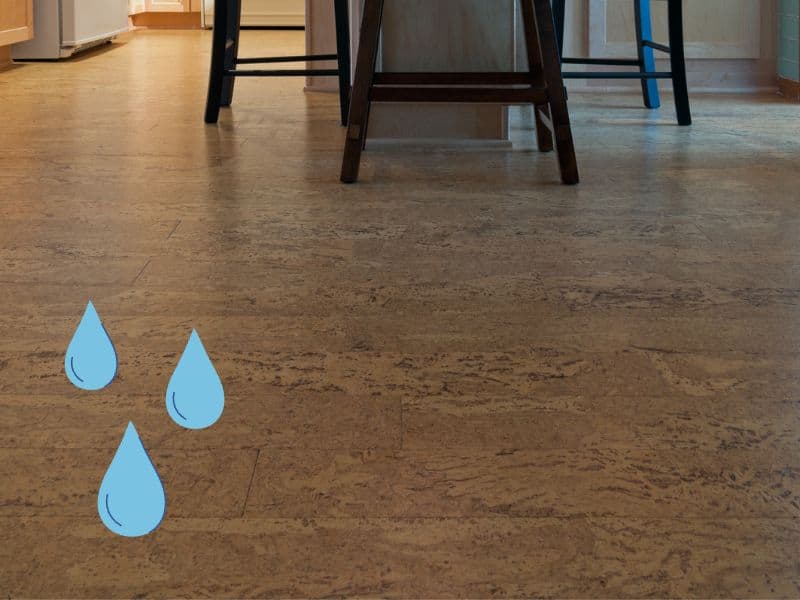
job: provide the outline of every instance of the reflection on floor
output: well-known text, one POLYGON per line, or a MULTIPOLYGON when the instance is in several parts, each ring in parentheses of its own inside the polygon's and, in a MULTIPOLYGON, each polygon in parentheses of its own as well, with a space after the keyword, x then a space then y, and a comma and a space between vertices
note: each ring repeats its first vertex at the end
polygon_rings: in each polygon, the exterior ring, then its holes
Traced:
MULTIPOLYGON (((337 182, 343 138, 334 95, 303 95, 301 80, 241 81, 236 105, 215 128, 201 124, 210 34, 145 32, 79 61, 21 66, 0 75, 0 203, 0 480, 0 595, 34 597, 190 596, 595 597, 798 597, 800 381, 800 121, 796 107, 772 98, 695 98, 695 127, 677 129, 669 103, 657 114, 641 109, 636 96, 573 96, 571 106, 583 183, 575 189, 558 185, 555 161, 519 143, 514 150, 442 150, 377 147, 366 154, 361 184, 347 188, 337 182), (110 535, 96 513, 97 488, 129 420, 133 421, 167 488, 167 516, 155 534, 134 541, 110 535), (226 387, 226 410, 208 431, 182 431, 166 414, 163 391, 192 328, 197 329, 226 387), (119 352, 119 377, 102 392, 80 392, 63 375, 64 351, 88 299, 93 300, 119 352)), ((303 41, 292 31, 259 38, 266 51, 295 51, 303 41)), ((531 140, 524 119, 514 136, 531 140)))

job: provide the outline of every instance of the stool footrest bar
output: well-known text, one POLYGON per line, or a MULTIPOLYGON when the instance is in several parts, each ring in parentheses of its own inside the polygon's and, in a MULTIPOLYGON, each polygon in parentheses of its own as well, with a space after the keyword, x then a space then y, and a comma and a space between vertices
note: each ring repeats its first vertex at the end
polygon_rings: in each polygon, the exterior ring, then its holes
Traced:
POLYGON ((600 71, 582 72, 574 72, 566 71, 562 73, 564 79, 668 79, 672 78, 672 72, 604 72, 600 71))
POLYGON ((562 58, 562 64, 589 65, 614 66, 640 66, 641 62, 637 59, 624 59, 602 58, 562 58))
POLYGON ((529 73, 517 72, 427 72, 423 73, 415 72, 379 72, 374 74, 373 85, 401 85, 405 86, 436 85, 440 86, 447 85, 489 85, 493 86, 530 85, 531 77, 529 73))
POLYGON ((229 69, 224 72, 225 77, 300 77, 323 76, 339 76, 338 70, 332 69, 302 69, 298 70, 294 69, 272 70, 245 70, 229 69))
POLYGON ((325 55, 312 55, 292 56, 240 58, 236 60, 236 64, 263 64, 274 63, 297 62, 306 62, 328 60, 337 60, 337 54, 327 54, 325 55))
POLYGON ((671 48, 666 45, 647 40, 644 40, 642 43, 643 46, 648 47, 671 55, 671 48))
POLYGON ((376 102, 433 102, 518 104, 541 103, 549 102, 545 88, 497 88, 485 87, 481 88, 453 87, 373 87, 369 99, 376 102))

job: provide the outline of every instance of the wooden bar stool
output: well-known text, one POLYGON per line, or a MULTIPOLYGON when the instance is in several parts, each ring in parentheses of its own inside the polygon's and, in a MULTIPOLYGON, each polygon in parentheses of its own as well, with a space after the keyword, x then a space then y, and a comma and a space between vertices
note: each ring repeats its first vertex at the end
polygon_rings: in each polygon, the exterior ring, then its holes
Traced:
POLYGON ((637 59, 579 58, 563 58, 563 48, 565 21, 565 0, 553 0, 553 9, 562 64, 616 66, 637 66, 640 72, 628 71, 607 71, 575 72, 565 71, 563 75, 564 79, 641 79, 644 103, 647 108, 660 108, 660 100, 657 79, 672 79, 675 103, 679 125, 686 126, 691 125, 692 121, 686 73, 683 24, 683 0, 665 0, 668 4, 669 46, 653 42, 651 7, 651 0, 634 0, 636 31, 636 43, 638 54, 637 59), (666 72, 656 71, 654 50, 669 54, 671 61, 671 70, 666 72))
POLYGON ((578 184, 579 178, 565 93, 560 67, 556 35, 550 0, 521 0, 529 68, 529 72, 485 73, 376 73, 375 69, 385 0, 364 0, 364 9, 341 176, 342 182, 351 183, 357 181, 361 155, 366 139, 371 102, 424 102, 522 104, 533 104, 536 120, 538 148, 542 151, 552 151, 555 143, 562 180, 564 184, 578 184))
POLYGON ((349 107, 350 83, 350 52, 348 0, 334 0, 337 46, 337 54, 250 58, 239 58, 239 37, 241 28, 241 0, 215 0, 212 51, 209 85, 205 118, 205 123, 217 123, 221 106, 230 106, 233 96, 234 85, 236 77, 338 76, 342 125, 346 124, 349 107), (324 61, 322 60, 337 60, 337 69, 318 69, 314 68, 292 69, 239 69, 237 65, 248 64, 265 64, 324 61))

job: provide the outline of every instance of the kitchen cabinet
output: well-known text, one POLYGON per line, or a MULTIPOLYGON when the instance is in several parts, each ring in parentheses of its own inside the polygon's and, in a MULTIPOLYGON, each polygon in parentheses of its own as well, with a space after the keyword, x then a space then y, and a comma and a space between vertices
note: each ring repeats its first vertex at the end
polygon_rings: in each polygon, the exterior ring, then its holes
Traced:
POLYGON ((31 39, 34 31, 33 24, 33 0, 0 0, 0 47, 14 43, 31 39))
MULTIPOLYGON (((686 51, 690 91, 723 92, 750 92, 775 90, 777 8, 775 0, 684 0, 686 51)), ((567 30, 565 40, 565 55, 577 57, 609 57, 614 58, 635 56, 634 33, 634 9, 632 0, 567 0, 567 30)), ((569 85, 572 90, 589 89, 597 91, 636 88, 638 82, 572 80, 569 85)), ((666 2, 652 2, 655 40, 665 42, 667 37, 666 2)), ((668 66, 667 60, 659 60, 660 66, 668 66)), ((524 55, 524 51, 520 46, 518 56, 524 55)))

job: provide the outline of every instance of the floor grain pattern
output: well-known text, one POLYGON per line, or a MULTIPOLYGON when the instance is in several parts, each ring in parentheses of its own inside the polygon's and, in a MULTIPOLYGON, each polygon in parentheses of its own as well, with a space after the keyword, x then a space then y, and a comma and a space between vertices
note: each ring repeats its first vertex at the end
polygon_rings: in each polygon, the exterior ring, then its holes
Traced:
MULTIPOLYGON (((633 96, 572 95, 571 103, 582 185, 561 187, 552 158, 535 153, 528 114, 514 120, 515 150, 371 147, 358 186, 337 183, 343 139, 334 95, 303 94, 300 80, 240 80, 235 105, 215 127, 201 124, 210 33, 144 31, 71 62, 18 66, 0 75, 0 262, 0 597, 596 597, 795 598, 800 596, 800 131, 797 107, 769 97, 694 98, 695 127, 677 128, 670 107, 646 112, 633 96), (134 541, 110 535, 95 513, 96 491, 129 419, 135 422, 168 491, 167 518, 154 534, 134 541), (208 431, 183 431, 167 418, 162 395, 192 327, 198 329, 226 387, 226 411, 208 431), (86 394, 72 388, 63 373, 63 353, 89 297, 93 300, 120 353, 119 377, 104 391, 86 394)), ((301 32, 244 32, 244 49, 270 54, 300 51, 301 32)))

